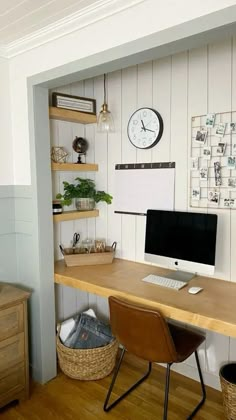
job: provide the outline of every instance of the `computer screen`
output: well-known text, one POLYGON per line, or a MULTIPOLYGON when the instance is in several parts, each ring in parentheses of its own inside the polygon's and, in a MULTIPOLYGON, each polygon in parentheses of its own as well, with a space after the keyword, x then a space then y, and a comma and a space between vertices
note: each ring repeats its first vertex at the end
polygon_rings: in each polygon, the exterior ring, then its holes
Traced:
POLYGON ((145 243, 145 258, 146 260, 168 268, 175 268, 185 271, 190 271, 195 273, 212 275, 214 274, 215 262, 216 237, 217 229, 217 215, 211 214, 198 213, 174 211, 152 210, 148 210, 147 213, 145 243))

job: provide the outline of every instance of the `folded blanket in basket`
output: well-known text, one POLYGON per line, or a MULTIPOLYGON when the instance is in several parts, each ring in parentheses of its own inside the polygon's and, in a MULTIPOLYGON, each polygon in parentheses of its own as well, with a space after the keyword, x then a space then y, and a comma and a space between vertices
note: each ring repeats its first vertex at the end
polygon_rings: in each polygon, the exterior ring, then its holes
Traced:
POLYGON ((71 348, 80 349, 89 349, 103 346, 109 344, 113 339, 111 331, 110 326, 89 315, 85 313, 83 313, 75 318, 75 324, 72 330, 67 338, 64 343, 64 345, 71 348))

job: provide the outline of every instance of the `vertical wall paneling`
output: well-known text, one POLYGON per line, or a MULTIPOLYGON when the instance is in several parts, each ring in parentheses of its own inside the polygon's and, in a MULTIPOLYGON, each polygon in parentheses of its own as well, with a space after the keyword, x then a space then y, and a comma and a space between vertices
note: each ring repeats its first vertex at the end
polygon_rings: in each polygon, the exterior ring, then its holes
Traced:
MULTIPOLYGON (((138 72, 137 74, 138 78, 137 82, 138 108, 145 107, 153 108, 153 62, 150 62, 138 65, 138 72)), ((136 216, 136 261, 140 262, 144 262, 144 243, 145 235, 146 217, 142 216, 136 216)), ((138 149, 137 154, 137 162, 148 162, 152 161, 152 149, 142 150, 138 149)))
MULTIPOLYGON (((71 161, 76 162, 78 158, 78 153, 75 152, 72 147, 72 143, 76 136, 78 137, 87 138, 89 145, 89 147, 86 158, 83 155, 81 158, 83 162, 94 162, 94 127, 89 125, 87 126, 83 124, 71 123, 71 130, 72 128, 71 138, 68 147, 71 151, 71 161)), ((73 301, 72 313, 79 312, 87 308, 88 304, 88 294, 82 291, 76 289, 70 288, 65 292, 72 294, 73 298, 71 299, 71 305, 73 301)), ((85 96, 89 97, 93 97, 93 80, 90 79, 85 82, 81 81, 70 85, 70 94, 72 95, 84 97, 85 96)), ((76 232, 80 234, 80 241, 81 241, 89 236, 94 238, 95 226, 95 222, 93 219, 93 229, 90 229, 90 236, 88 233, 88 220, 84 220, 75 220, 70 224, 73 225, 73 233, 76 232)), ((90 178, 94 179, 94 174, 83 172, 72 172, 73 180, 78 177, 85 178, 90 178)))
MULTIPOLYGON (((108 187, 107 162, 108 164, 108 152, 107 148, 108 142, 108 135, 105 133, 100 133, 96 131, 95 134, 95 161, 99 166, 99 170, 96 174, 96 186, 99 190, 103 190, 107 191, 108 187)), ((106 203, 102 202, 97 205, 99 209, 99 217, 96 221, 96 237, 105 237, 107 240, 107 212, 108 212, 106 203)), ((101 106, 104 100, 103 76, 95 79, 94 82, 94 95, 96 99, 98 106, 101 106)), ((109 82, 109 81, 107 76, 107 87, 109 82)))
MULTIPOLYGON (((99 170, 96 174, 96 189, 107 191, 108 187, 107 168, 108 158, 107 149, 108 137, 106 133, 99 133, 95 128, 94 145, 95 157, 95 161, 99 166, 99 170)), ((107 218, 108 212, 106 203, 102 202, 97 204, 99 211, 99 217, 95 224, 95 234, 96 238, 105 238, 107 241, 107 218)), ((97 103, 98 109, 99 111, 104 99, 104 94, 103 75, 94 79, 94 97, 97 103)), ((100 306, 103 304, 99 304, 100 298, 94 295, 89 294, 89 306, 97 312, 97 305, 100 306)))
MULTIPOLYGON (((90 146, 87 157, 87 162, 99 163, 99 171, 95 174, 80 173, 79 176, 94 177, 98 188, 114 194, 114 168, 116 163, 123 163, 165 161, 176 161, 175 198, 175 209, 180 210, 189 209, 189 173, 188 162, 190 154, 191 128, 191 116, 209 113, 236 110, 236 77, 234 73, 236 66, 236 38, 186 52, 111 73, 107 78, 108 103, 114 117, 115 132, 108 135, 97 133, 96 125, 83 126, 57 121, 51 122, 52 144, 66 146, 71 153, 70 160, 74 159, 71 148, 71 143, 75 135, 81 135, 88 139, 90 146), (144 106, 152 107, 161 113, 164 123, 164 131, 162 139, 154 148, 144 151, 136 149, 129 141, 127 135, 127 123, 132 113, 137 109, 144 106)), ((57 225, 58 230, 55 234, 55 243, 60 240, 65 246, 69 244, 76 228, 84 237, 103 237, 109 242, 116 240, 118 244, 117 256, 135 261, 143 261, 143 256, 145 225, 145 217, 128 215, 115 215, 112 206, 102 203, 98 205, 100 217, 96 219, 82 220, 78 222, 64 222, 57 225)), ((232 210, 207 209, 219 216, 215 277, 236 281, 236 248, 235 244, 236 212, 232 210)), ((206 332, 207 337, 206 342, 200 349, 200 357, 205 379, 211 385, 219 387, 219 367, 229 359, 236 360, 236 340, 210 332, 206 332)), ((57 306, 61 319, 71 315, 74 311, 85 309, 88 305, 93 308, 101 319, 108 319, 108 300, 67 288, 58 288, 57 306)), ((103 74, 93 80, 88 80, 58 89, 58 91, 96 98, 98 113, 103 102, 103 74)), ((61 189, 63 180, 73 181, 75 173, 59 173, 54 174, 53 189, 61 189)), ((196 377, 196 362, 192 357, 177 369, 188 375, 196 377)))
POLYGON ((188 75, 188 52, 183 52, 172 57, 172 81, 171 104, 171 160, 176 162, 175 194, 175 210, 185 210, 187 207, 187 199, 188 201, 187 192, 188 179, 187 172, 187 132, 188 122, 187 99, 188 75))
MULTIPOLYGON (((118 72, 111 73, 108 82, 108 99, 109 107, 111 111, 114 118, 115 124, 115 132, 108 135, 108 160, 107 164, 108 168, 108 181, 107 188, 109 193, 114 197, 114 180, 115 164, 120 163, 122 158, 121 153, 122 124, 121 105, 121 71, 116 71, 118 72)), ((120 256, 121 252, 121 214, 114 214, 114 198, 111 205, 108 205, 108 232, 107 239, 109 246, 115 241, 117 242, 117 246, 116 257, 120 256)))
MULTIPOLYGON (((229 39, 220 43, 209 45, 209 51, 208 94, 209 112, 222 112, 231 110, 231 44, 231 40, 229 39)), ((219 236, 221 240, 217 242, 217 256, 216 277, 222 277, 220 278, 230 279, 230 220, 231 210, 227 212, 223 210, 214 210, 211 212, 217 212, 219 217, 219 236)))
MULTIPOLYGON (((236 229, 236 213, 233 211, 231 211, 231 232, 232 232, 230 240, 231 244, 231 265, 230 263, 231 269, 231 281, 232 281, 236 282, 236 239, 235 235, 236 229)), ((236 110, 236 73, 235 75, 236 67, 236 37, 233 37, 231 46, 232 60, 231 72, 232 78, 232 110, 236 110)), ((234 121, 236 117, 235 116, 235 112, 232 117, 233 122, 234 121)))
MULTIPOLYGON (((122 70, 121 103, 122 137, 121 141, 122 159, 122 163, 132 163, 136 162, 137 150, 130 142, 127 135, 127 125, 130 117, 137 108, 137 67, 130 67, 130 68, 122 70)), ((121 257, 126 259, 135 260, 136 227, 135 221, 135 217, 128 215, 121 215, 121 227, 122 231, 121 244, 121 257)))
MULTIPOLYGON (((233 211, 231 211, 231 235, 230 242, 231 244, 230 248, 231 252, 230 258, 231 276, 231 281, 236 282, 236 239, 235 235, 236 229, 236 213, 233 211)), ((236 77, 235 73, 236 69, 236 37, 232 38, 231 48, 232 60, 231 65, 232 87, 232 95, 231 99, 232 103, 232 110, 236 110, 236 77)), ((230 338, 230 348, 229 359, 235 361, 236 359, 236 339, 230 338)), ((234 121, 235 117, 233 115, 232 120, 234 121)))
MULTIPOLYGON (((95 160, 95 135, 96 125, 94 124, 87 124, 89 125, 85 125, 85 138, 88 140, 89 146, 86 157, 86 162, 91 163, 96 163, 95 160)), ((88 79, 90 80, 85 80, 84 85, 84 93, 85 97, 93 98, 94 96, 94 83, 93 79, 88 79)), ((90 218, 86 221, 87 227, 87 236, 90 238, 95 238, 95 226, 96 222, 94 218, 90 218)), ((88 177, 92 179, 96 179, 94 173, 85 173, 86 177, 88 177)), ((97 114, 99 111, 99 105, 97 102, 97 114)))
MULTIPOLYGON (((69 154, 68 161, 72 162, 72 146, 71 148, 72 140, 72 124, 65 121, 57 121, 58 125, 58 144, 64 147, 69 154)), ((63 315, 64 319, 72 315, 76 310, 76 305, 75 292, 72 288, 66 287, 60 287, 59 292, 62 294, 64 303, 63 308, 63 315)), ((70 245, 73 235, 74 230, 74 226, 73 221, 69 221, 60 223, 60 242, 66 247, 70 245)), ((63 185, 63 181, 73 182, 74 178, 74 173, 56 172, 51 175, 59 178, 59 192, 63 193, 64 190, 63 185)), ((60 92, 71 94, 70 87, 67 88, 60 89, 60 92)), ((73 204, 71 207, 74 208, 73 204)), ((61 314, 58 315, 61 317, 61 314)))
MULTIPOLYGON (((207 113, 207 46, 202 48, 189 51, 188 64, 188 120, 187 124, 188 134, 188 157, 187 162, 189 159, 191 147, 191 117, 194 115, 199 115, 207 113)), ((199 349, 199 356, 202 369, 204 369, 205 365, 205 357, 206 353, 205 344, 204 342, 199 349)), ((196 368, 196 364, 195 357, 191 356, 186 362, 186 364, 196 368)), ((189 176, 189 167, 187 173, 189 176)), ((188 183, 188 192, 190 187, 188 183)), ((187 197, 189 207, 188 195, 187 197)))
MULTIPOLYGON (((137 72, 137 107, 139 108, 144 107, 148 107, 152 108, 153 104, 153 72, 152 61, 147 63, 141 64, 137 66, 138 71, 137 72)), ((152 149, 143 150, 137 149, 137 162, 150 162, 152 154, 152 149)))
POLYGON ((171 97, 171 57, 167 57, 153 62, 153 108, 157 110, 162 117, 164 126, 163 134, 161 139, 157 145, 152 149, 152 162, 165 162, 170 160, 170 148, 171 136, 170 125, 171 97))
MULTIPOLYGON (((231 110, 231 69, 231 61, 232 57, 231 52, 231 40, 229 39, 220 43, 209 45, 208 52, 208 61, 209 65, 208 72, 208 112, 222 112, 231 110)), ((217 250, 216 259, 217 263, 215 276, 230 280, 230 224, 231 210, 227 212, 223 210, 211 210, 218 214, 219 227, 218 232, 217 250)), ((229 355, 229 338, 216 334, 207 331, 206 352, 207 357, 206 364, 206 370, 217 375, 219 366, 223 362, 227 362, 229 355)))
POLYGON ((208 63, 207 51, 207 46, 198 49, 194 49, 189 51, 189 64, 188 87, 188 107, 189 123, 188 121, 189 130, 188 137, 190 142, 191 132, 191 123, 190 125, 191 116, 198 115, 207 114, 207 97, 208 71, 207 67, 208 63))
POLYGON ((17 270, 16 258, 17 252, 16 239, 14 229, 14 201, 13 188, 9 186, 1 186, 0 189, 0 245, 1 252, 0 257, 0 277, 2 281, 16 282, 17 270))

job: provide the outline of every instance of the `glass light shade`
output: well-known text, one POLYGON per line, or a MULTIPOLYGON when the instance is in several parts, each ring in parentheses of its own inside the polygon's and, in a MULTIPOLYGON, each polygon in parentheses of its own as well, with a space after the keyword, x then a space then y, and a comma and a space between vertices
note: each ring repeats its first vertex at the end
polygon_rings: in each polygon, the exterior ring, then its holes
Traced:
POLYGON ((108 109, 108 107, 106 103, 104 103, 98 116, 98 122, 97 124, 98 132, 113 132, 115 131, 113 118, 111 113, 108 109))

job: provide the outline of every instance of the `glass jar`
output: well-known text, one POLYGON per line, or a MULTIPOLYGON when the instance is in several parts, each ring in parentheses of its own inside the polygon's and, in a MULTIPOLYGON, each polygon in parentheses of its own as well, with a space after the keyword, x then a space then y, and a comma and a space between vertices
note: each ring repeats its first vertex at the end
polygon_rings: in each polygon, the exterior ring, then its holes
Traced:
POLYGON ((53 212, 53 214, 61 214, 63 211, 62 206, 60 200, 53 200, 52 206, 53 212))

